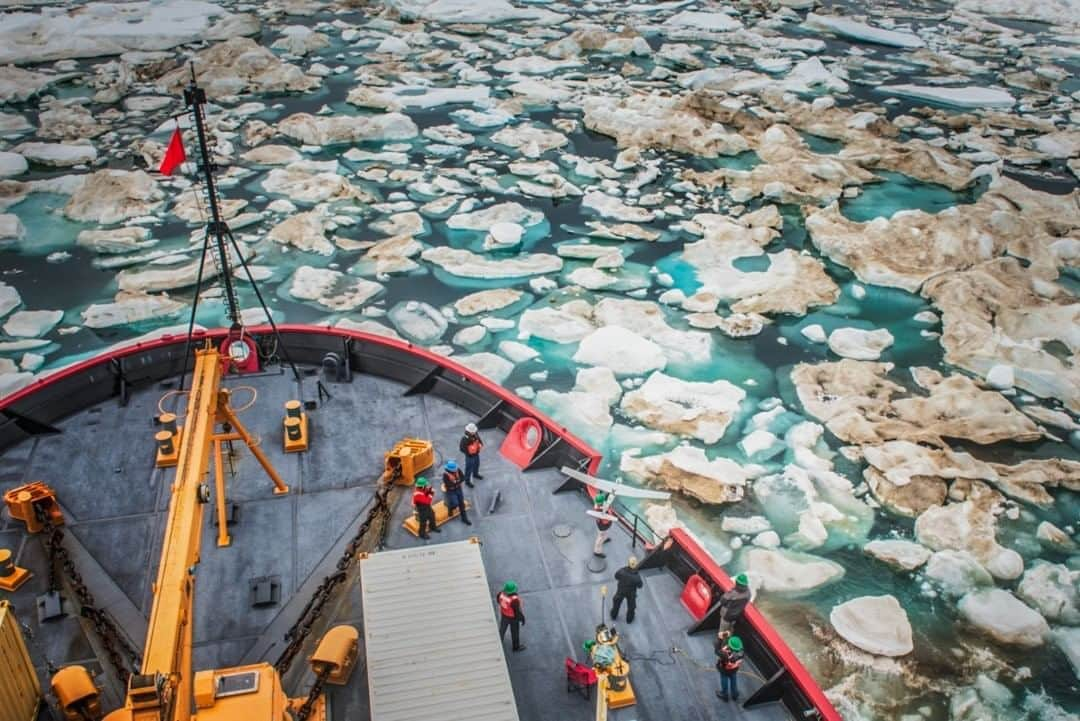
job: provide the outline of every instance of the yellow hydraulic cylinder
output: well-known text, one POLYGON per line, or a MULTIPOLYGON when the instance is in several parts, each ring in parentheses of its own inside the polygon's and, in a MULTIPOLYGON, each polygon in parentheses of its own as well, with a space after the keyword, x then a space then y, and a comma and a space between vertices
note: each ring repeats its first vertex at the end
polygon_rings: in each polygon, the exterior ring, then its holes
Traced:
POLYGON ((52 690, 67 721, 81 721, 85 718, 100 719, 102 715, 99 698, 101 694, 86 669, 81 666, 69 666, 61 669, 52 678, 52 690))
POLYGON ((33 575, 28 569, 17 566, 14 561, 12 551, 8 549, 0 549, 0 590, 12 592, 16 590, 33 575))

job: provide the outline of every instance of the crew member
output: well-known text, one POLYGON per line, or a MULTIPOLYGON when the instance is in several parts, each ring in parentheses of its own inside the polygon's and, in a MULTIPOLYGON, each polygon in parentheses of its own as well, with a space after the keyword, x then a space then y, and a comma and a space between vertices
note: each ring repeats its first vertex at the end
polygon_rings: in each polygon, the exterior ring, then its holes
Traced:
POLYGON ((522 607, 522 603, 517 591, 517 584, 512 580, 505 583, 501 592, 497 595, 496 599, 500 614, 500 637, 505 638, 506 629, 511 628, 512 650, 516 652, 526 649, 526 645, 520 642, 519 631, 520 626, 525 624, 525 618, 522 607))
POLYGON ((442 480, 442 488, 449 513, 452 513, 455 507, 460 510, 460 517, 465 525, 473 525, 468 518, 462 487, 463 481, 462 473, 453 459, 446 462, 442 480))
POLYGON ((737 636, 731 636, 719 650, 716 666, 721 676, 721 690, 716 693, 722 701, 737 701, 739 697, 737 686, 737 674, 743 659, 743 645, 741 639, 737 636))
POLYGON ((479 456, 483 443, 479 435, 477 426, 473 423, 468 423, 465 428, 465 432, 459 444, 459 451, 465 455, 464 483, 468 486, 473 487, 472 479, 483 480, 483 476, 479 473, 479 456))
POLYGON ((729 634, 733 631, 735 623, 742 617, 746 606, 751 598, 751 592, 749 588, 747 575, 740 574, 735 577, 735 584, 733 588, 722 595, 719 601, 721 605, 721 616, 719 630, 721 634, 729 634))
POLYGON ((627 608, 626 619, 627 623, 633 623, 635 615, 637 591, 644 585, 637 567, 638 562, 636 557, 630 556, 626 565, 615 573, 615 579, 617 583, 617 589, 612 601, 612 606, 609 617, 613 620, 617 619, 623 600, 627 601, 627 608))
MULTIPOLYGON (((603 545, 610 540, 608 537, 608 529, 612 526, 612 521, 600 518, 595 519, 598 531, 594 545, 594 555, 602 558, 607 556, 603 551, 603 545)), ((594 504, 593 510, 599 513, 608 514, 608 509, 606 505, 609 496, 604 492, 598 492, 593 500, 594 504)))
POLYGON ((434 512, 432 508, 432 504, 434 497, 434 490, 430 488, 427 479, 423 477, 418 477, 415 482, 415 489, 412 500, 419 524, 419 538, 427 540, 429 531, 441 533, 441 529, 436 527, 434 512))

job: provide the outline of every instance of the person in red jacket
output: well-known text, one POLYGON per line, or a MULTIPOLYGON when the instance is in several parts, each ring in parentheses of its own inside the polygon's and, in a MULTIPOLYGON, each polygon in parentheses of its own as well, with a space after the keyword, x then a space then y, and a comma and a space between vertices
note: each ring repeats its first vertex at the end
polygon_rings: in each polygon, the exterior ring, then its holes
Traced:
POLYGON ((418 536, 422 539, 429 540, 429 531, 440 533, 442 529, 436 528, 435 517, 432 505, 434 498, 434 490, 430 488, 427 479, 423 477, 418 477, 415 482, 415 489, 412 500, 413 506, 418 518, 419 524, 418 536))
MULTIPOLYGON (((606 557, 604 550, 604 544, 610 540, 608 536, 608 531, 612 525, 612 521, 601 518, 596 518, 597 535, 595 540, 593 554, 602 558, 606 557)), ((593 510, 599 513, 609 514, 610 504, 608 494, 604 492, 598 492, 593 501, 594 503, 593 510)))
POLYGON ((743 645, 741 639, 737 636, 730 636, 724 645, 717 649, 717 658, 716 667, 721 675, 721 690, 716 692, 718 697, 724 701, 737 701, 739 697, 737 685, 737 675, 743 659, 743 645))
POLYGON ((496 597, 500 615, 500 637, 504 639, 507 627, 511 629, 512 647, 513 651, 520 651, 526 648, 525 644, 520 643, 519 627, 525 623, 521 600, 517 593, 517 584, 512 580, 505 583, 502 590, 496 597))
POLYGON ((472 479, 482 480, 479 470, 479 457, 480 451, 484 444, 478 433, 478 427, 473 423, 468 423, 465 428, 465 432, 459 443, 459 449, 465 458, 464 481, 467 486, 473 487, 472 479))

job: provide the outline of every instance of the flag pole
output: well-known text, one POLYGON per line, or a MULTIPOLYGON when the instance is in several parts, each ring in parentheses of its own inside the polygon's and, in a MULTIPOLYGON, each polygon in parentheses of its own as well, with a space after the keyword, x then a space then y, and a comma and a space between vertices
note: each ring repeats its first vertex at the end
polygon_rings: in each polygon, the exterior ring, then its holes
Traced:
POLYGON ((241 326, 241 319, 236 292, 229 264, 225 236, 228 230, 219 210, 213 172, 215 168, 207 145, 203 111, 206 100, 205 90, 197 86, 194 63, 190 64, 191 72, 191 80, 184 92, 185 103, 191 111, 196 131, 207 198, 211 213, 211 217, 206 232, 214 237, 221 266, 221 273, 231 325, 230 330, 239 330, 241 326))

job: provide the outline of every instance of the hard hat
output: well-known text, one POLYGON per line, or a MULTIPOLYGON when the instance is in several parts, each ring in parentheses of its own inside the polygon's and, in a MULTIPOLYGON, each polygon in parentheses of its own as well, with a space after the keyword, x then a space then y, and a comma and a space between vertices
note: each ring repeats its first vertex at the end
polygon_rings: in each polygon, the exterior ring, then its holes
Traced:
POLYGON ((452 460, 448 460, 445 465, 446 470, 451 472, 457 470, 458 467, 456 461, 452 460))
POLYGON ((593 500, 595 504, 600 504, 604 503, 607 499, 607 494, 602 491, 597 493, 593 500))
POLYGON ((638 559, 634 556, 629 556, 627 565, 632 569, 637 568, 638 564, 638 559))
POLYGON ((737 652, 742 651, 743 647, 743 644, 741 640, 738 636, 733 636, 728 639, 727 644, 730 649, 737 652))
POLYGON ((740 574, 735 577, 735 581, 736 585, 743 586, 748 586, 748 578, 746 574, 740 574))
POLYGON ((427 487, 428 483, 427 479, 424 477, 418 477, 415 482, 416 487, 423 488, 427 487))
POLYGON ((465 427, 465 431, 468 433, 473 434, 477 433, 478 429, 475 423, 468 423, 465 427))
POLYGON ((510 594, 515 594, 518 589, 517 584, 512 580, 504 583, 503 592, 510 594))

